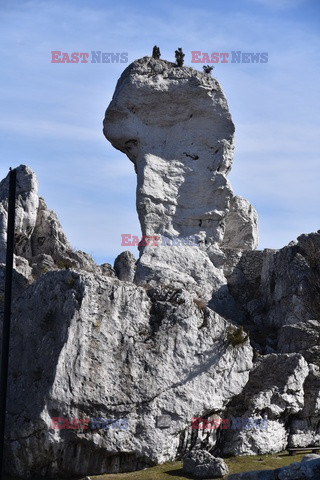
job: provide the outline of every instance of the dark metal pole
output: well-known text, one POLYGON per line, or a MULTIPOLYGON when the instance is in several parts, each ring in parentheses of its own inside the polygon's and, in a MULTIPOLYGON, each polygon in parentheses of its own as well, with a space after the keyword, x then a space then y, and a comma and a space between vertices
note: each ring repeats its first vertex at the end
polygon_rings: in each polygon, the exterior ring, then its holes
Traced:
POLYGON ((8 375, 9 353, 10 326, 12 291, 13 265, 14 243, 15 217, 16 178, 16 170, 10 170, 9 175, 9 190, 8 213, 7 238, 6 260, 5 283, 5 292, 4 307, 3 326, 2 347, 1 370, 0 399, 0 480, 3 478, 3 459, 4 443, 5 425, 6 409, 7 391, 8 375))

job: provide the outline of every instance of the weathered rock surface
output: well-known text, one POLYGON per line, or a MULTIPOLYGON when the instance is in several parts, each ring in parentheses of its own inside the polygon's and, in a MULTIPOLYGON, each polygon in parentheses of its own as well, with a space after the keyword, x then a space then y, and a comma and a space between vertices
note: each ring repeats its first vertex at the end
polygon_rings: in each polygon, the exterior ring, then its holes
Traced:
POLYGON ((304 394, 303 385, 309 373, 308 364, 300 354, 285 354, 279 355, 273 354, 258 358, 250 375, 249 380, 240 395, 233 398, 227 409, 227 418, 264 419, 265 423, 261 422, 262 426, 256 426, 249 423, 243 428, 243 426, 232 425, 229 429, 222 431, 222 436, 220 440, 222 453, 226 455, 261 454, 272 452, 277 452, 285 450, 288 443, 288 431, 286 427, 291 419, 304 407, 304 394))
POLYGON ((316 446, 320 445, 320 427, 319 423, 320 411, 320 372, 318 366, 310 364, 310 372, 304 383, 304 407, 291 419, 288 442, 289 447, 308 446, 316 446))
POLYGON ((45 273, 22 294, 14 309, 12 332, 6 466, 11 473, 23 476, 36 472, 42 475, 75 474, 79 475, 135 469, 175 458, 194 414, 215 409, 222 411, 233 395, 240 393, 248 378, 251 362, 252 351, 248 342, 234 348, 226 339, 227 322, 209 309, 200 309, 186 291, 166 288, 146 289, 117 279, 89 273, 62 270, 45 273), (128 428, 91 431, 65 430, 52 430, 51 417, 71 418, 128 418, 128 428), (157 417, 169 414, 170 422, 167 428, 157 427, 157 417))
MULTIPOLYGON (((188 451, 211 450, 215 455, 275 452, 289 446, 305 446, 319 442, 320 368, 320 232, 300 236, 297 241, 280 250, 256 251, 256 212, 247 201, 234 195, 226 177, 231 167, 234 129, 225 98, 218 83, 208 75, 189 68, 178 68, 165 61, 145 58, 132 63, 120 78, 112 101, 106 113, 104 132, 115 147, 126 153, 135 165, 137 173, 137 207, 143 235, 184 236, 194 235, 196 246, 141 246, 138 262, 128 251, 119 255, 113 268, 108 264, 97 266, 86 253, 73 251, 56 216, 38 196, 36 177, 28 167, 18 166, 16 246, 6 453, 6 468, 9 473, 21 476, 83 475, 134 470, 184 456, 188 451), (190 428, 193 416, 205 419, 247 418, 267 422, 268 429, 238 429, 199 430, 190 428), (68 419, 88 419, 88 428, 54 429, 52 417, 68 419), (109 419, 112 425, 94 426, 96 418, 109 419)), ((0 183, 0 262, 5 259, 8 183, 7 178, 0 183)), ((316 460, 308 459, 308 464, 279 472, 263 473, 259 478, 279 478, 311 471, 316 460)), ((0 268, 0 314, 3 304, 4 264, 0 268)))
MULTIPOLYGON (((30 241, 31 235, 35 227, 39 202, 39 198, 37 194, 38 188, 37 180, 31 169, 26 166, 21 166, 17 169, 16 192, 16 202, 15 237, 17 255, 24 257, 30 257, 31 253, 31 246, 30 241)), ((8 176, 0 182, 0 263, 5 263, 6 259, 5 255, 6 249, 6 244, 8 209, 8 193, 9 185, 8 176)))
POLYGON ((197 478, 220 478, 228 474, 228 468, 226 464, 223 459, 214 457, 208 452, 204 450, 192 450, 183 457, 183 468, 184 472, 193 476, 197 478))
MULTIPOLYGON (((169 62, 146 57, 132 63, 123 73, 119 80, 112 100, 106 112, 104 124, 104 134, 114 147, 125 153, 134 164, 137 175, 137 209, 143 235, 185 236, 196 235, 200 246, 188 247, 179 255, 169 249, 159 249, 154 255, 150 251, 153 247, 141 248, 141 261, 142 277, 147 268, 149 280, 155 267, 155 280, 159 283, 159 270, 166 270, 165 283, 169 277, 175 277, 178 270, 197 281, 198 273, 194 271, 193 265, 186 265, 184 258, 191 256, 202 266, 203 262, 199 248, 205 252, 212 245, 217 251, 221 245, 253 250, 257 245, 257 216, 253 207, 241 197, 234 197, 227 176, 232 164, 234 127, 225 97, 218 82, 210 76, 188 67, 178 68, 169 62)), ((138 261, 137 280, 141 277, 138 261)), ((215 262, 211 255, 207 260, 215 262)), ((210 269, 204 268, 211 275, 210 269)))
POLYGON ((165 285, 174 285, 178 287, 186 287, 189 291, 193 291, 196 295, 204 299, 206 303, 212 296, 212 292, 218 290, 226 281, 222 270, 214 266, 207 254, 195 246, 170 246, 158 247, 148 246, 144 248, 144 251, 137 264, 137 268, 135 276, 135 283, 142 285, 149 284, 155 286, 160 284, 165 285))
POLYGON ((244 250, 254 250, 258 244, 258 238, 257 234, 258 228, 258 219, 256 211, 248 201, 238 196, 233 196, 230 201, 229 210, 226 215, 225 220, 225 228, 223 242, 222 246, 225 248, 232 248, 244 250))
POLYGON ((125 251, 118 255, 114 263, 114 269, 118 278, 124 281, 128 281, 132 282, 134 278, 136 269, 136 260, 133 254, 129 251, 125 251))
MULTIPOLYGON (((229 320, 242 324, 250 334, 251 344, 261 354, 275 353, 280 360, 279 354, 288 353, 300 353, 309 365, 309 373, 302 386, 304 393, 303 408, 289 416, 281 413, 280 417, 286 426, 284 431, 282 426, 275 438, 280 438, 284 446, 286 437, 289 447, 317 445, 320 440, 319 429, 319 418, 320 386, 319 382, 320 350, 319 342, 320 328, 320 306, 319 302, 320 284, 320 231, 307 235, 301 235, 298 240, 279 250, 249 251, 239 252, 238 250, 224 249, 226 260, 224 266, 224 273, 227 279, 227 284, 214 294, 209 306, 229 320)), ((244 447, 246 451, 260 451, 254 441, 251 445, 244 447)), ((259 442, 262 447, 265 441, 263 434, 259 442)), ((253 392, 246 395, 255 399, 253 392)), ((284 379, 288 373, 282 372, 284 379)))
POLYGON ((248 251, 240 251, 232 249, 224 249, 226 260, 224 264, 224 274, 227 279, 227 284, 219 291, 214 294, 211 306, 226 318, 245 325, 250 332, 253 341, 261 353, 284 352, 296 352, 302 350, 307 357, 307 350, 313 349, 311 355, 313 359, 318 347, 317 342, 320 318, 320 231, 306 235, 301 235, 298 240, 280 250, 248 251), (295 343, 287 344, 285 339, 296 338, 295 343), (297 342, 297 337, 301 334, 300 347, 297 342), (310 338, 311 329, 314 333, 314 340, 310 338), (307 335, 310 341, 307 346, 307 335))
MULTIPOLYGON (((205 306, 205 302, 191 291, 174 285, 141 287, 132 283, 134 271, 133 255, 124 253, 115 261, 115 273, 109 265, 95 266, 90 261, 82 267, 80 253, 72 251, 55 214, 48 209, 41 198, 28 205, 28 197, 24 202, 25 211, 32 210, 32 204, 37 205, 34 215, 33 229, 28 229, 29 237, 20 229, 17 234, 25 239, 24 256, 16 255, 15 292, 13 308, 6 452, 6 470, 12 474, 22 476, 79 475, 132 470, 172 459, 188 450, 196 438, 191 428, 191 417, 207 412, 222 411, 234 395, 239 394, 247 381, 252 364, 252 350, 247 340, 235 347, 228 341, 226 333, 229 323, 205 306), (108 428, 89 429, 53 429, 52 418, 62 419, 109 418, 116 420, 125 419, 128 429, 108 428), (69 262, 63 269, 58 261, 69 262)), ((18 177, 25 175, 34 180, 28 185, 36 185, 34 174, 26 167, 18 167, 18 177)), ((210 267, 214 278, 219 272, 202 252, 198 250, 210 267)), ((1 269, 2 291, 4 265, 1 269)), ((216 442, 207 439, 212 446, 216 442)))

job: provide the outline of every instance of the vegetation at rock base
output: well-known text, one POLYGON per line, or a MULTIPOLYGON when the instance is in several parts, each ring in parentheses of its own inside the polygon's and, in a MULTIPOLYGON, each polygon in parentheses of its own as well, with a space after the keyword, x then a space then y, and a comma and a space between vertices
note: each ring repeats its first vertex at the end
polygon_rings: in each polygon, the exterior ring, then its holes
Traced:
MULTIPOLYGON (((305 454, 301 454, 293 456, 288 456, 290 455, 286 452, 275 454, 267 454, 259 456, 249 456, 233 457, 225 459, 229 469, 229 474, 257 470, 265 470, 274 469, 286 466, 294 462, 300 462, 305 454)), ((170 462, 140 471, 122 474, 113 474, 94 476, 90 476, 91 480, 174 480, 185 480, 193 478, 184 474, 182 468, 182 461, 170 462)))
MULTIPOLYGON (((266 470, 280 468, 289 465, 294 462, 300 462, 306 454, 299 454, 291 457, 286 451, 276 454, 269 454, 254 456, 249 456, 233 457, 225 459, 229 469, 230 474, 256 470, 266 470)), ((183 474, 181 460, 174 462, 170 462, 154 467, 130 473, 114 474, 110 474, 94 476, 90 475, 90 480, 188 480, 192 477, 183 474)), ((5 476, 3 480, 21 480, 19 479, 5 476)), ((85 480, 85 477, 82 478, 77 480, 85 480)), ((66 479, 71 480, 71 477, 66 479)), ((49 480, 45 478, 44 480, 49 480)))
POLYGON ((227 328, 227 339, 230 344, 234 347, 240 344, 242 344, 246 342, 248 338, 248 334, 245 333, 242 326, 238 327, 238 328, 231 326, 227 328))

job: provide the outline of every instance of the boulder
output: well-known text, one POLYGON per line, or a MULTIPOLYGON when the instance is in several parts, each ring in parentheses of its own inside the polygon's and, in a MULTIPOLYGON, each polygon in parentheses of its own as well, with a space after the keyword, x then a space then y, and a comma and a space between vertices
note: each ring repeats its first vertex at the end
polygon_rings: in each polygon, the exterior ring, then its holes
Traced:
POLYGON ((193 450, 186 454, 183 458, 183 471, 188 474, 189 474, 196 478, 220 478, 228 474, 228 468, 225 462, 222 458, 217 458, 212 455, 208 452, 204 450, 193 450))
POLYGON ((114 263, 114 269, 117 276, 120 280, 132 282, 134 278, 135 274, 136 266, 136 260, 133 254, 129 251, 125 251, 118 255, 114 263))

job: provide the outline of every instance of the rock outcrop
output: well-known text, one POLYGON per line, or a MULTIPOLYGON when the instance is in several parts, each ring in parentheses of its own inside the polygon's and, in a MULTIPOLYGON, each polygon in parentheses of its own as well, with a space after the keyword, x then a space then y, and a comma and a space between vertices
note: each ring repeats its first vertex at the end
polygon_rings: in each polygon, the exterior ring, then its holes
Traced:
MULTIPOLYGON (((98 266, 91 260, 88 267, 75 262, 81 254, 72 251, 54 213, 47 209, 42 199, 35 200, 27 191, 23 211, 32 211, 33 205, 37 205, 33 213, 34 222, 27 235, 18 222, 17 239, 24 238, 25 251, 17 250, 16 260, 25 266, 15 276, 15 299, 13 307, 6 446, 6 471, 25 478, 29 476, 80 475, 133 470, 172 459, 188 450, 195 440, 190 418, 203 412, 222 411, 234 395, 239 394, 247 381, 252 364, 252 350, 247 339, 235 348, 228 340, 226 332, 230 324, 206 306, 204 302, 186 289, 168 285, 141 287, 132 283, 134 271, 133 255, 121 254, 115 263, 115 272, 106 265, 98 266), (59 419, 68 421, 88 419, 87 428, 56 428, 59 419), (96 418, 109 420, 114 425, 122 420, 126 428, 97 425, 96 418)), ((18 179, 28 176, 30 188, 37 183, 34 173, 25 166, 17 168, 18 179)), ((0 288, 3 292, 4 268, 2 264, 0 288)), ((3 210, 7 205, 4 192, 3 210)))
MULTIPOLYGON (((263 367, 264 362, 272 361, 275 375, 270 383, 268 374, 260 372, 264 382, 258 387, 261 392, 273 383, 273 393, 266 395, 265 400, 271 397, 273 405, 271 409, 266 404, 262 410, 256 401, 256 382, 249 381, 238 401, 238 411, 245 415, 249 401, 252 415, 266 413, 270 421, 270 432, 237 432, 227 431, 221 441, 222 451, 246 454, 259 453, 284 449, 286 445, 292 447, 318 445, 320 438, 319 423, 320 379, 320 349, 319 345, 320 325, 320 306, 319 302, 320 286, 320 231, 306 235, 302 235, 295 241, 280 250, 248 251, 241 252, 225 248, 226 261, 224 265, 224 273, 227 279, 227 284, 214 294, 208 305, 229 321, 243 325, 250 335, 251 344, 255 349, 257 358, 252 376, 263 367), (288 380, 293 378, 290 365, 293 358, 303 358, 309 369, 307 376, 305 367, 296 378, 295 387, 300 399, 293 410, 285 408, 287 401, 283 388, 288 380), (285 363, 283 354, 290 354, 285 363), (258 436, 258 442, 254 439, 258 436)), ((235 403, 234 398, 229 410, 231 416, 235 403)))
MULTIPOLYGON (((319 442, 320 368, 319 332, 320 322, 320 232, 300 236, 297 241, 280 250, 255 251, 257 240, 257 218, 255 210, 246 200, 234 195, 227 178, 232 162, 234 128, 225 98, 217 81, 208 74, 146 57, 131 64, 121 76, 104 122, 104 131, 107 138, 133 161, 137 174, 137 207, 143 235, 161 236, 161 246, 141 245, 138 262, 129 251, 121 253, 113 265, 97 265, 86 253, 73 251, 56 216, 38 195, 36 175, 26 166, 17 167, 17 217, 9 388, 5 459, 7 472, 25 478, 32 476, 70 476, 129 471, 182 457, 192 451, 191 458, 198 458, 200 450, 208 450, 216 456, 250 454, 278 451, 290 446, 305 446, 319 442), (269 428, 223 428, 232 417, 249 420, 248 426, 262 421, 269 428), (206 426, 218 423, 216 428, 193 429, 192 417, 200 417, 206 426), (192 237, 194 244, 185 242, 192 237)), ((6 178, 0 184, 0 312, 3 305, 8 185, 6 178)), ((301 472, 311 468, 311 459, 301 472)))
MULTIPOLYGON (((180 282, 178 272, 185 275, 182 283, 197 284, 200 276, 205 280, 206 276, 217 279, 220 275, 207 262, 215 267, 219 266, 207 250, 216 250, 215 257, 223 256, 220 246, 253 250, 257 245, 257 215, 255 209, 244 199, 234 196, 226 175, 231 169, 233 154, 233 139, 234 127, 225 97, 218 82, 209 75, 187 67, 179 68, 167 61, 146 57, 132 63, 123 73, 119 80, 112 100, 106 112, 104 123, 104 134, 114 147, 125 153, 134 164, 137 175, 137 209, 143 235, 186 238, 193 235, 197 240, 197 247, 187 247, 180 253, 164 247, 157 248, 150 246, 141 249, 141 257, 137 265, 136 282, 151 281, 153 272, 157 284, 161 275, 163 282, 172 281, 180 282), (185 262, 191 257, 190 265, 185 262)), ((212 280, 207 287, 203 280, 200 287, 210 291, 217 288, 217 280, 212 280)))
POLYGON ((136 269, 136 260, 133 254, 129 251, 125 251, 118 255, 114 263, 114 268, 117 276, 120 280, 132 282, 134 278, 136 269))
MULTIPOLYGON (((29 167, 22 165, 17 168, 16 196, 15 243, 15 264, 16 270, 31 281, 47 271, 65 268, 73 268, 92 272, 98 268, 92 258, 86 253, 72 249, 65 235, 55 212, 49 210, 42 198, 38 196, 38 184, 36 176, 29 167)), ((8 199, 8 176, 0 184, 0 263, 5 263, 8 199)))
POLYGON ((246 426, 233 424, 231 428, 222 431, 222 437, 220 442, 223 455, 260 454, 279 452, 285 450, 288 444, 289 431, 287 425, 294 416, 304 408, 304 393, 303 386, 309 373, 308 364, 300 354, 284 354, 280 355, 272 354, 258 358, 250 374, 249 380, 240 395, 234 397, 228 406, 226 416, 230 419, 234 418, 251 419, 246 426), (253 427, 252 420, 266 420, 258 422, 253 427))
MULTIPOLYGON (((29 168, 25 166, 21 166, 17 171, 16 192, 17 197, 16 202, 15 237, 16 249, 17 255, 26 258, 32 256, 31 249, 31 236, 35 228, 37 217, 37 212, 39 204, 39 198, 37 194, 38 188, 37 180, 35 176, 29 168)), ((6 250, 6 244, 8 197, 9 182, 8 177, 0 182, 0 262, 5 264, 6 258, 5 254, 6 250)))

